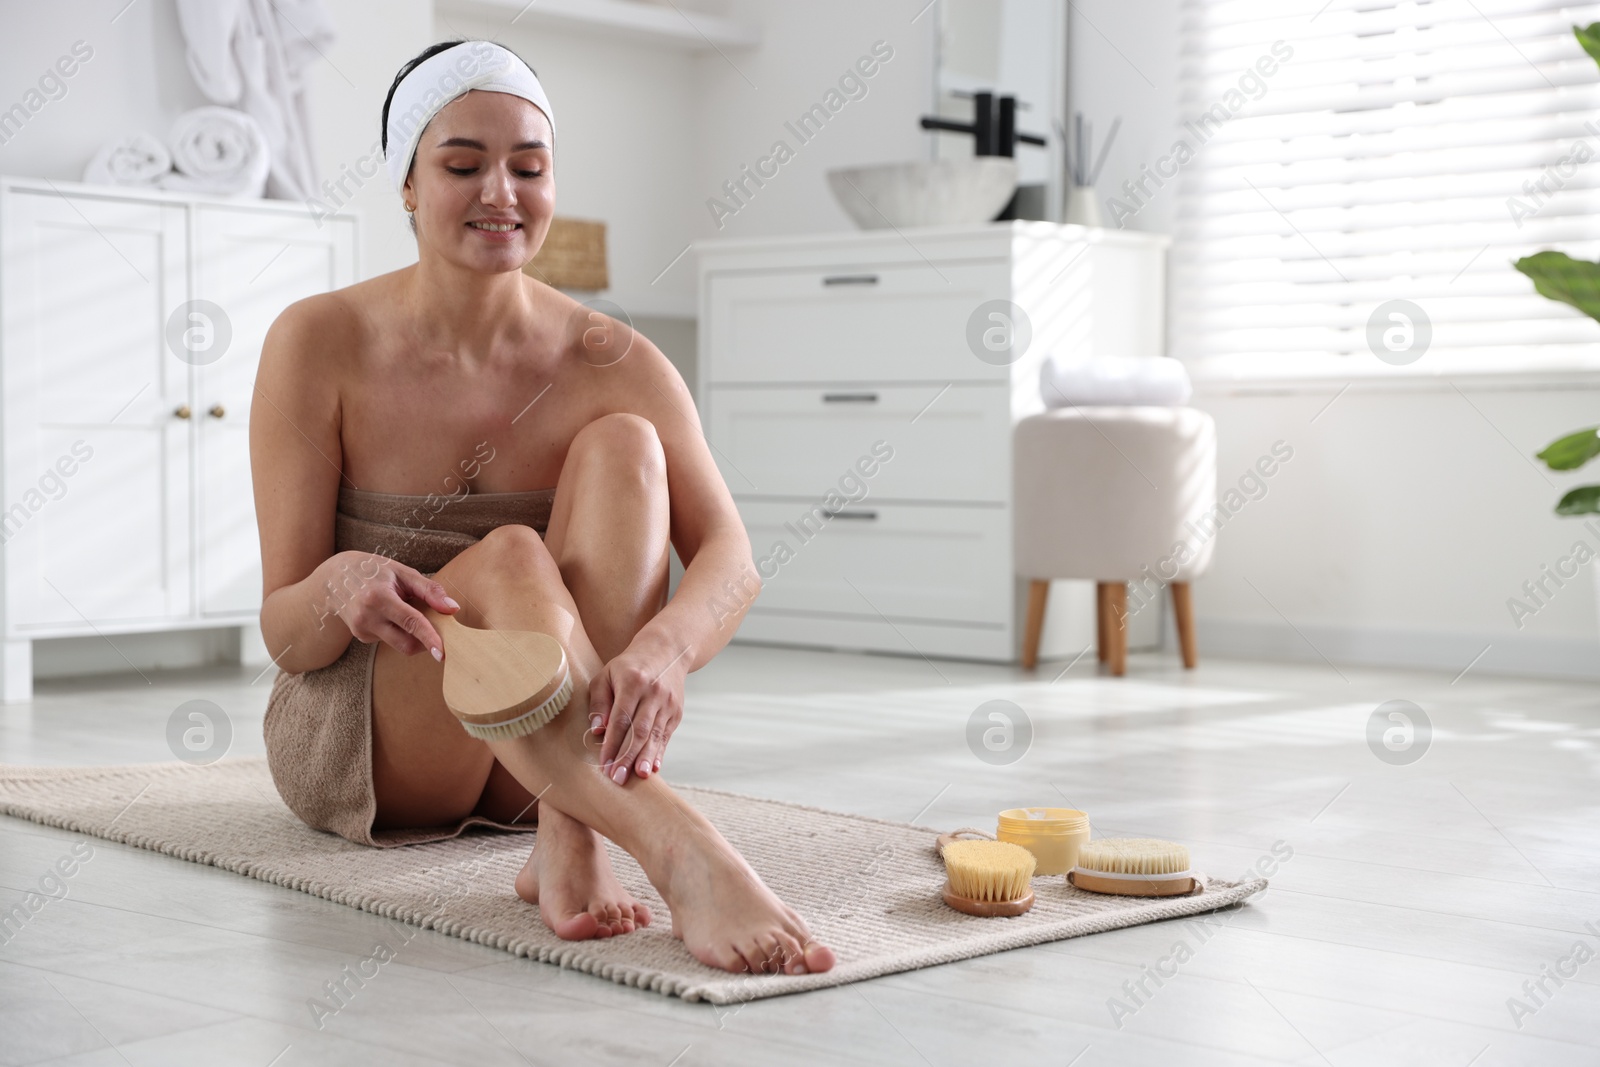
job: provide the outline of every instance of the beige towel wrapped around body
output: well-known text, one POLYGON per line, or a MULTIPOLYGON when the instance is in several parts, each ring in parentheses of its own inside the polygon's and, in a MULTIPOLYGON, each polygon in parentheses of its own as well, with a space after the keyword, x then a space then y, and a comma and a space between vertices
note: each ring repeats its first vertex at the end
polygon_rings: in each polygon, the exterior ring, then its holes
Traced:
MULTIPOLYGON (((297 674, 279 673, 269 697, 264 726, 267 757, 274 781, 286 805, 308 825, 362 844, 386 847, 455 837, 470 825, 502 825, 475 816, 447 826, 373 831, 376 806, 373 786, 371 710, 372 680, 377 644, 353 640, 340 658, 327 666, 297 674)), ((335 552, 357 550, 391 558, 430 575, 497 526, 520 523, 545 534, 555 490, 549 489, 507 493, 475 493, 457 498, 373 492, 340 487, 335 532, 335 552)))

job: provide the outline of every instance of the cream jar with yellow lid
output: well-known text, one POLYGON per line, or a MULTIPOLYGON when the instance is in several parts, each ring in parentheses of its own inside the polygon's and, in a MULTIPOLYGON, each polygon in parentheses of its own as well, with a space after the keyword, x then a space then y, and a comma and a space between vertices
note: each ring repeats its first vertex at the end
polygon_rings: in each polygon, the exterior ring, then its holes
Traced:
POLYGON ((1090 823, 1088 815, 1081 810, 1049 807, 1011 808, 998 815, 997 840, 1022 845, 1036 856, 1036 875, 1064 874, 1076 866, 1080 847, 1090 839, 1090 823))

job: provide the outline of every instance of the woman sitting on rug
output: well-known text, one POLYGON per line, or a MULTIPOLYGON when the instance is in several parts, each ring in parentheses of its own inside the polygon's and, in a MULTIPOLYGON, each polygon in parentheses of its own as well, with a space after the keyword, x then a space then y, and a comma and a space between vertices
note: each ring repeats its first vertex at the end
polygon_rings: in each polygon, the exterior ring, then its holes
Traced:
POLYGON ((475 822, 540 831, 514 888, 563 939, 626 934, 651 919, 612 874, 602 835, 635 857, 672 912, 672 931, 701 962, 732 971, 823 971, 835 960, 707 820, 661 781, 662 754, 682 715, 685 678, 724 648, 758 587, 746 532, 704 441, 689 390, 651 342, 522 273, 546 237, 554 206, 552 109, 530 68, 511 52, 488 41, 433 45, 400 70, 383 109, 385 163, 418 238, 417 264, 289 306, 272 325, 263 349, 249 431, 264 570, 262 631, 279 667, 264 727, 272 773, 286 804, 309 825, 379 847, 449 837, 475 822), (545 632, 562 643, 572 670, 574 696, 554 721, 520 738, 484 741, 467 734, 441 698, 443 646, 435 622, 448 613, 470 627, 545 632), (667 603, 669 543, 687 564, 675 596, 667 603))

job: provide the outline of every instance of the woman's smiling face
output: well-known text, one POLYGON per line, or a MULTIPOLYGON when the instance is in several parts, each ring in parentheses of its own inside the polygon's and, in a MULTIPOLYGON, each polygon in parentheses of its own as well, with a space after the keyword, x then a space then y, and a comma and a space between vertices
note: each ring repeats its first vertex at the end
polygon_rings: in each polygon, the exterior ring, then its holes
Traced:
POLYGON ((418 241, 456 264, 487 273, 520 270, 536 253, 545 238, 554 209, 553 136, 547 116, 529 101, 504 93, 472 90, 453 100, 438 113, 422 133, 404 195, 415 208, 418 241))

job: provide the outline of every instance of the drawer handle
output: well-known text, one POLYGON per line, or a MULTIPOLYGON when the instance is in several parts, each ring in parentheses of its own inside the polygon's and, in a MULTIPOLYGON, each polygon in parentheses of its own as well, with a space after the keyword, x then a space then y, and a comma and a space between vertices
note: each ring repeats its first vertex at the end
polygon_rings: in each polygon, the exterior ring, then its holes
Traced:
POLYGON ((876 520, 879 514, 874 510, 867 510, 847 511, 841 510, 829 513, 831 518, 865 520, 876 520))
POLYGON ((858 275, 836 275, 823 277, 822 282, 823 286, 850 285, 875 285, 879 283, 879 276, 875 274, 862 274, 858 275))
POLYGON ((824 393, 822 399, 824 403, 876 403, 879 399, 879 394, 875 392, 850 392, 846 393, 824 393))

